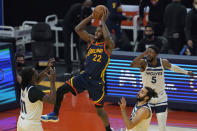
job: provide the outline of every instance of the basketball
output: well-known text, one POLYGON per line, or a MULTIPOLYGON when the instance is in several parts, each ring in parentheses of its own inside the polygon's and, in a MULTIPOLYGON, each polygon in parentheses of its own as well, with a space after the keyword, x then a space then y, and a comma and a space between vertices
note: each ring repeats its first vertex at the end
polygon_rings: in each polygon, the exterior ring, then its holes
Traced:
POLYGON ((107 8, 107 7, 103 5, 99 5, 97 6, 96 6, 93 12, 93 14, 94 18, 100 20, 102 17, 104 12, 107 8))

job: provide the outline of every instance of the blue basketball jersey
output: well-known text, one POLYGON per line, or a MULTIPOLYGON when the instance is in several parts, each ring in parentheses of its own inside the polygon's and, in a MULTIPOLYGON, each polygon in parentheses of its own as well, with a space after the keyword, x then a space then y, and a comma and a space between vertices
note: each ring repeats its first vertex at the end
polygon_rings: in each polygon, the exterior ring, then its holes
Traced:
POLYGON ((105 71, 108 65, 110 60, 110 56, 106 50, 105 48, 105 44, 104 42, 100 43, 98 43, 94 41, 92 42, 91 42, 88 48, 88 52, 86 56, 86 66, 85 71, 86 73, 94 78, 99 78, 97 79, 102 78, 104 81, 104 77, 105 71))

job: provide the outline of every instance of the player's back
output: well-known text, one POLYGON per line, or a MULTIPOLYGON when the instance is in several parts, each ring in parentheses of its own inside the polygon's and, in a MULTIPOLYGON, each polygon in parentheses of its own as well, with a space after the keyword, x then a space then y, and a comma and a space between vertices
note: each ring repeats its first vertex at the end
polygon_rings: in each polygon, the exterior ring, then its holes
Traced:
POLYGON ((86 59, 86 63, 85 72, 89 75, 95 78, 103 78, 104 76, 105 71, 108 65, 110 60, 109 55, 105 48, 105 44, 104 42, 100 43, 98 43, 95 41, 94 41, 89 45, 88 50, 88 52, 86 56, 87 57, 86 59))
POLYGON ((43 102, 39 100, 35 101, 37 102, 32 103, 29 99, 29 90, 32 88, 36 88, 33 86, 28 86, 24 89, 25 90, 21 89, 21 102, 20 100, 21 105, 21 109, 20 116, 23 120, 27 120, 40 121, 42 113, 43 107, 43 102))
POLYGON ((157 64, 156 66, 152 66, 147 60, 145 60, 147 64, 145 70, 146 71, 141 72, 143 86, 145 87, 145 86, 153 88, 158 94, 164 91, 165 89, 165 85, 164 70, 162 64, 162 59, 157 59, 157 64))

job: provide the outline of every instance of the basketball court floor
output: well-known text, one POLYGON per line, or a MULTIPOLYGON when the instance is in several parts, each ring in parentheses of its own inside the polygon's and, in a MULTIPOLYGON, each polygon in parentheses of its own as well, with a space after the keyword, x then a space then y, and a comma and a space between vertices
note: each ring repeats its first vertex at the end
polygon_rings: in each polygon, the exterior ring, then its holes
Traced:
MULTIPOLYGON (((59 119, 60 119, 58 123, 54 123, 48 122, 43 124, 44 131, 105 131, 104 125, 98 116, 97 116, 95 108, 93 104, 90 100, 87 92, 84 92, 75 97, 70 94, 65 95, 62 104, 60 111, 60 115, 59 119)), ((197 112, 191 112, 181 111, 169 110, 167 124, 167 131, 197 131, 197 112)), ((0 112, 0 131, 16 131, 16 126, 18 117, 20 112, 20 108, 9 110, 4 112, 0 112)), ((121 128, 124 128, 125 126, 121 116, 120 109, 118 105, 113 105, 112 103, 106 102, 104 106, 107 113, 108 113, 111 125, 111 127, 117 131, 121 128)), ((62 70, 64 70, 64 66, 59 66, 55 69, 57 70, 57 75, 56 73, 57 79, 56 86, 57 88, 61 86, 65 80, 62 70)), ((158 131, 158 128, 155 113, 152 118, 151 125, 148 131, 158 131)), ((48 81, 44 81, 40 83, 40 88, 46 92, 49 92, 49 85, 50 85, 48 81)), ((49 104, 44 104, 43 110, 43 114, 49 113, 53 110, 53 106, 49 104)), ((127 112, 129 116, 133 107, 127 107, 127 112)))
MULTIPOLYGON (((43 123, 43 127, 45 131, 105 131, 104 127, 101 120, 99 118, 96 113, 93 103, 89 100, 88 93, 84 92, 75 97, 70 94, 70 93, 64 96, 64 98, 60 112, 59 122, 57 123, 50 123, 52 122, 43 123)), ((167 124, 167 130, 170 131, 197 131, 197 112, 191 112, 179 111, 169 110, 167 124)), ((17 109, 15 109, 3 112, 0 112, 0 131, 16 131, 16 125, 20 110, 18 107, 17 109)), ((115 130, 116 131, 120 129, 125 127, 123 120, 122 121, 120 110, 118 105, 114 105, 110 103, 106 102, 105 105, 105 109, 108 113, 111 125, 115 130)), ((150 131, 158 131, 157 120, 156 122, 156 117, 154 114, 153 116, 149 130, 150 131)), ((44 104, 43 114, 51 112, 53 108, 53 106, 48 104, 44 104)), ((45 92, 46 92, 50 91, 48 90, 49 82, 41 82, 40 86, 44 86, 46 87, 45 92)), ((133 107, 127 107, 127 112, 129 116, 133 107)), ((55 82, 58 87, 63 84, 61 82, 55 82)))

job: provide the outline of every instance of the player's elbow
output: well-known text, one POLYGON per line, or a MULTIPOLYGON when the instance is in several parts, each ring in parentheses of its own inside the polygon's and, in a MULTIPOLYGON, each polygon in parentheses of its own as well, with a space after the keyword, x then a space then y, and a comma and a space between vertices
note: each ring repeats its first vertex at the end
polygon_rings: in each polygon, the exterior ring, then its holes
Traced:
POLYGON ((74 28, 75 32, 79 32, 81 30, 79 26, 77 26, 74 28))
POLYGON ((115 47, 115 43, 113 41, 112 43, 112 49, 116 48, 115 47))
POLYGON ((126 126, 128 130, 133 129, 134 128, 134 124, 130 123, 126 126))

